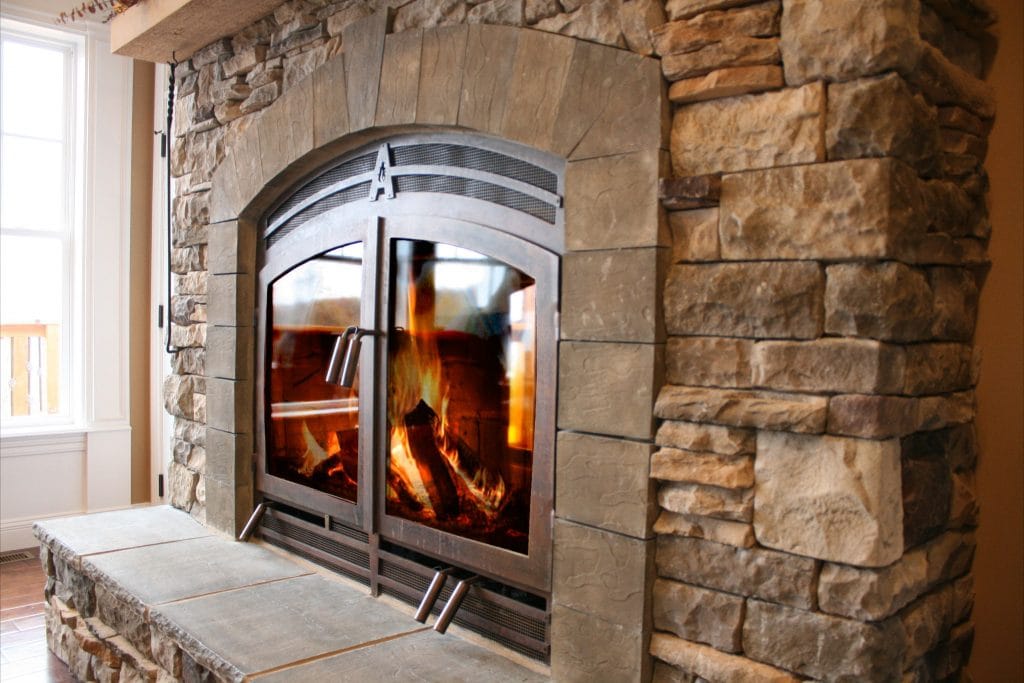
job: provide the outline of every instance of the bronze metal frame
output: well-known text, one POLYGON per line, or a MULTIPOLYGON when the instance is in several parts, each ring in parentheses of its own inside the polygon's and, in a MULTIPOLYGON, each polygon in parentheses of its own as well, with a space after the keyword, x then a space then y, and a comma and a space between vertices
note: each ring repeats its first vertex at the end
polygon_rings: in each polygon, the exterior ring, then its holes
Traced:
MULTIPOLYGON (((555 225, 507 207, 470 197, 416 192, 397 192, 388 197, 387 188, 376 187, 365 200, 347 203, 314 217, 275 242, 271 249, 261 245, 257 300, 258 317, 256 422, 256 490, 313 514, 334 518, 368 533, 371 555, 376 555, 381 538, 421 553, 529 591, 550 594, 555 453, 559 277, 559 257, 564 247, 560 201, 555 225), (499 259, 532 276, 537 284, 536 396, 531 502, 529 552, 524 555, 448 533, 386 514, 384 506, 387 378, 385 366, 390 240, 419 239, 453 244, 499 259), (270 309, 270 285, 280 276, 316 255, 355 241, 364 243, 363 292, 359 328, 378 332, 366 337, 358 371, 364 395, 360 396, 359 473, 359 501, 353 503, 266 472, 266 430, 269 413, 264 377, 268 367, 267 314, 270 309)), ((387 142, 392 145, 445 141, 476 144, 521 158, 557 174, 559 195, 564 187, 564 161, 511 144, 457 134, 395 137, 387 142)), ((402 173, 437 173, 438 168, 418 166, 402 173)), ((377 577, 371 568, 370 589, 376 591, 377 577)), ((365 147, 336 162, 368 151, 365 147)), ((486 174, 490 182, 499 176, 486 174)))

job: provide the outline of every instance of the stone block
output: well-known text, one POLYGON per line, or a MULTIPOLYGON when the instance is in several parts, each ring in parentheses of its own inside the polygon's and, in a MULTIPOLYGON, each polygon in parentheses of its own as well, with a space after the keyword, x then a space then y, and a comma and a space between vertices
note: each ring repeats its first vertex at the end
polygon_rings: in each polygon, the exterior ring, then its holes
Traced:
POLYGON ((828 113, 826 133, 826 143, 830 160, 888 156, 901 159, 923 174, 930 172, 937 162, 938 126, 936 111, 918 94, 914 94, 900 75, 891 73, 884 76, 830 84, 828 88, 828 113))
POLYGON ((665 510, 680 514, 703 516, 736 521, 751 522, 753 509, 753 489, 742 489, 738 490, 709 486, 681 483, 666 483, 659 486, 657 498, 659 505, 665 510))
POLYGON ((221 431, 244 434, 252 433, 253 388, 251 380, 235 380, 211 378, 207 382, 207 392, 208 426, 221 431))
POLYGON ((701 539, 662 535, 657 538, 656 564, 658 576, 679 580, 686 583, 745 596, 751 596, 805 609, 813 609, 816 599, 817 563, 811 559, 757 547, 747 549, 701 539))
POLYGON ((254 346, 254 331, 252 327, 226 327, 210 325, 207 328, 207 349, 205 361, 206 376, 211 377, 240 380, 253 379, 252 361, 255 355, 254 346))
POLYGON ((553 679, 570 683, 588 683, 597 679, 611 683, 632 683, 645 680, 651 664, 645 635, 641 621, 633 625, 622 625, 602 619, 596 616, 560 605, 556 602, 552 607, 551 628, 551 673, 553 679))
POLYGON ((243 478, 232 482, 215 479, 209 476, 204 478, 205 490, 205 524, 235 538, 240 534, 255 505, 251 474, 243 478))
POLYGON ((226 155, 222 163, 234 165, 239 197, 242 203, 238 206, 239 211, 247 207, 255 196, 263 190, 269 178, 265 177, 263 172, 262 153, 260 147, 259 132, 262 127, 257 125, 249 127, 225 138, 225 147, 226 155))
POLYGON ((935 317, 932 330, 933 336, 940 340, 970 341, 973 335, 978 310, 979 290, 976 281, 970 270, 962 268, 940 268, 929 269, 929 281, 934 295, 935 317))
POLYGON ((929 101, 958 106, 983 119, 991 119, 995 112, 995 102, 994 89, 991 85, 962 69, 949 60, 940 50, 933 46, 923 42, 919 45, 920 51, 919 59, 913 70, 900 72, 918 87, 929 101))
POLYGON ((971 388, 973 384, 974 364, 974 353, 972 347, 962 344, 940 344, 914 344, 906 347, 906 368, 903 392, 912 395, 918 395, 959 391, 971 388))
POLYGON ((251 483, 251 474, 254 451, 253 436, 248 433, 239 434, 208 427, 206 431, 206 443, 207 463, 205 471, 208 476, 224 482, 237 481, 241 484, 251 483))
POLYGON ((649 479, 650 461, 652 447, 648 444, 567 432, 560 432, 557 439, 555 508, 560 518, 598 527, 639 538, 649 538, 651 524, 655 513, 653 484, 649 479))
POLYGON ((535 148, 551 149, 559 106, 572 60, 575 42, 567 38, 537 31, 523 31, 519 36, 509 80, 501 85, 509 90, 500 128, 490 131, 508 139, 514 140, 535 148))
POLYGON ((629 52, 585 42, 576 42, 552 136, 551 152, 573 160, 601 157, 664 147, 666 139, 668 115, 660 69, 657 61, 643 58, 629 52))
POLYGON ((752 457, 743 455, 724 455, 706 452, 699 452, 663 447, 652 456, 650 464, 651 477, 659 480, 689 483, 731 489, 742 489, 751 487, 754 481, 752 457))
POLYGON ((342 32, 344 47, 345 88, 349 130, 356 131, 368 128, 373 125, 379 90, 386 35, 392 20, 390 9, 386 8, 374 14, 353 22, 344 28, 342 32))
POLYGON ((938 646, 947 638, 951 628, 965 617, 973 604, 973 586, 972 577, 968 575, 956 583, 948 585, 921 598, 901 612, 898 619, 905 645, 903 653, 903 665, 908 666, 938 646))
POLYGON ((755 538, 751 524, 694 515, 684 515, 667 511, 662 511, 655 522, 654 531, 658 534, 667 534, 707 540, 738 547, 748 548, 754 546, 755 538))
POLYGON ((652 32, 656 52, 663 56, 673 54, 693 52, 709 45, 724 42, 742 36, 764 37, 778 35, 781 6, 780 2, 773 0, 728 12, 706 12, 692 18, 672 21, 659 27, 652 32))
POLYGON ((913 547, 933 537, 945 529, 949 520, 951 495, 953 490, 951 472, 948 463, 941 459, 922 459, 902 458, 901 467, 901 475, 903 495, 903 533, 905 547, 913 547))
POLYGON ((717 207, 684 211, 668 212, 668 222, 671 233, 672 243, 671 259, 673 263, 716 261, 720 259, 718 234, 719 212, 717 207))
POLYGON ((743 649, 748 656, 818 680, 900 680, 902 670, 901 654, 903 639, 898 620, 892 619, 879 623, 864 623, 750 599, 743 629, 743 649))
POLYGON ((918 415, 917 430, 921 431, 936 430, 950 426, 963 424, 971 422, 975 416, 976 399, 973 391, 967 391, 937 396, 928 396, 918 400, 918 415))
POLYGON ((898 393, 904 386, 905 353, 902 347, 867 340, 826 338, 812 341, 772 341, 758 342, 754 347, 752 362, 754 370, 754 384, 764 388, 794 391, 877 393, 898 393))
POLYGON ((740 263, 677 265, 670 268, 665 290, 665 312, 667 332, 671 335, 713 335, 747 337, 816 338, 821 334, 823 322, 824 275, 817 263, 768 262, 764 263, 740 263))
POLYGON ((822 433, 825 429, 827 413, 827 398, 823 397, 769 392, 697 388, 667 385, 659 393, 655 408, 655 416, 664 419, 703 422, 734 427, 749 427, 771 430, 782 430, 813 434, 822 433))
POLYGON ((652 602, 654 628, 660 631, 669 631, 687 640, 704 643, 726 652, 739 652, 741 648, 741 632, 745 598, 663 579, 657 579, 654 584, 652 602))
POLYGON ((817 83, 798 88, 692 104, 678 110, 674 118, 671 135, 671 147, 674 173, 681 177, 720 172, 728 172, 825 161, 825 151, 822 132, 825 124, 825 93, 823 84, 817 83))
POLYGON ((864 159, 770 169, 725 175, 722 182, 720 235, 722 255, 724 259, 819 259, 888 258, 899 254, 926 231, 927 215, 920 205, 920 182, 911 167, 892 159, 864 159))
POLYGON ((554 526, 553 589, 552 598, 555 604, 591 614, 611 623, 630 628, 646 623, 648 611, 647 597, 645 588, 653 566, 653 542, 633 538, 556 519, 554 526))
POLYGON ((663 74, 668 81, 675 81, 697 77, 727 67, 738 67, 780 64, 781 60, 780 38, 772 37, 763 38, 738 36, 722 42, 713 43, 692 52, 667 55, 662 58, 661 62, 663 74))
POLYGON ((585 41, 616 47, 625 47, 625 40, 622 34, 619 17, 621 9, 621 3, 614 0, 596 0, 584 3, 568 0, 564 6, 567 12, 538 22, 533 28, 546 32, 555 33, 585 41))
POLYGON ((558 409, 558 427, 564 429, 649 440, 653 434, 652 404, 661 381, 662 348, 655 345, 589 342, 560 342, 558 409))
POLYGON ((707 386, 745 388, 752 386, 753 371, 751 360, 755 343, 751 340, 723 337, 674 337, 668 340, 666 351, 666 380, 671 383, 693 386, 707 386))
POLYGON ((480 25, 473 25, 468 28, 465 59, 466 69, 461 86, 461 102, 458 112, 458 125, 479 131, 500 131, 508 98, 508 83, 512 76, 514 61, 507 56, 515 54, 520 33, 511 28, 480 25))
POLYGON ((974 468, 977 457, 977 440, 973 423, 955 427, 913 434, 904 438, 901 442, 903 457, 920 459, 925 458, 942 459, 948 462, 954 471, 970 470, 974 468))
POLYGON ((749 4, 749 0, 669 0, 666 4, 666 11, 670 20, 676 20, 687 19, 702 13, 717 10, 723 10, 749 4))
POLYGON ((176 462, 171 462, 168 467, 168 480, 169 498, 171 505, 186 512, 191 510, 196 501, 196 491, 199 480, 199 473, 188 468, 176 462))
POLYGON ((606 251, 570 252, 562 258, 562 297, 561 335, 563 339, 596 341, 659 342, 664 340, 664 327, 660 297, 664 275, 664 249, 649 248, 606 251))
POLYGON ((658 429, 656 440, 658 445, 696 451, 703 451, 725 455, 753 454, 756 449, 756 433, 751 430, 729 428, 715 425, 698 424, 689 422, 665 421, 658 429))
POLYGON ((340 138, 351 130, 348 111, 348 85, 346 81, 346 65, 344 56, 339 56, 329 60, 313 72, 312 78, 313 96, 312 108, 314 147, 319 148, 340 138))
POLYGON ((151 657, 151 637, 150 626, 144 617, 145 608, 140 604, 123 599, 102 583, 97 583, 96 590, 97 617, 127 640, 146 657, 151 657))
POLYGON ((854 394, 833 396, 829 399, 828 416, 828 432, 832 434, 875 439, 885 439, 904 436, 916 430, 918 425, 919 401, 900 396, 885 396, 854 394))
POLYGON ((873 441, 827 436, 814 436, 768 432, 759 432, 756 465, 754 524, 759 541, 766 546, 811 557, 860 566, 882 567, 901 557, 904 548, 902 493, 900 489, 900 446, 897 440, 873 441))
POLYGON ((209 275, 207 287, 208 308, 207 313, 209 325, 242 327, 252 325, 255 291, 252 275, 246 274, 209 275))
POLYGON ((815 80, 846 81, 891 70, 906 73, 914 69, 919 59, 920 42, 917 31, 920 5, 914 0, 835 0, 828 2, 813 0, 793 0, 784 3, 781 25, 781 50, 787 83, 800 84, 815 80))
POLYGON ((930 339, 933 320, 932 292, 924 272, 897 262, 885 262, 874 264, 837 264, 826 267, 825 310, 825 332, 832 334, 865 337, 894 341, 918 341, 930 339))
POLYGON ((715 648, 691 642, 663 633, 654 633, 651 638, 651 654, 659 659, 683 670, 700 676, 702 680, 715 681, 728 681, 736 683, 795 683, 800 680, 786 672, 760 662, 756 662, 742 656, 727 654, 715 648))
POLYGON ((782 67, 778 65, 753 66, 727 67, 714 70, 702 76, 677 81, 670 87, 668 95, 670 101, 676 104, 686 104, 716 99, 721 99, 779 89, 785 85, 782 67))
POLYGON ((263 178, 271 181, 284 171, 290 164, 312 150, 314 145, 313 90, 313 80, 307 78, 289 87, 262 115, 256 128, 259 132, 263 178))
POLYGON ((571 251, 661 246, 668 243, 667 228, 657 194, 658 179, 666 170, 666 158, 659 149, 651 149, 634 153, 571 162, 566 166, 565 191, 568 201, 565 207, 566 247, 571 251))
POLYGON ((822 611, 864 621, 880 621, 892 615, 939 583, 956 578, 968 570, 976 542, 971 536, 954 532, 948 532, 924 545, 907 552, 896 563, 880 569, 865 569, 826 562, 822 567, 818 588, 819 606, 822 611))
POLYGON ((651 31, 665 23, 666 19, 664 3, 659 0, 641 0, 622 3, 619 13, 619 23, 629 51, 644 56, 651 56, 654 52, 651 31))
POLYGON ((423 32, 415 122, 430 125, 454 125, 458 120, 461 80, 464 71, 469 29, 465 26, 446 26, 423 32))
POLYGON ((977 526, 978 522, 979 508, 977 498, 975 478, 974 473, 961 472, 952 474, 952 487, 949 508, 949 514, 948 527, 954 529, 977 526))
POLYGON ((379 127, 413 123, 416 117, 417 97, 419 88, 423 35, 423 31, 408 31, 386 35, 381 68, 380 82, 374 124, 379 127))

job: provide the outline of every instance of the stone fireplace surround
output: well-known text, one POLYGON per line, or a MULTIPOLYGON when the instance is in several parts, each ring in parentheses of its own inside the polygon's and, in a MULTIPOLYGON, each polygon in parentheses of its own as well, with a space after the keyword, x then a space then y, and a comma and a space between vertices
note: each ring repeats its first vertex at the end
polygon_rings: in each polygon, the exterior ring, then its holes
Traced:
POLYGON ((252 415, 256 225, 265 210, 302 177, 350 149, 397 132, 468 129, 554 153, 567 160, 558 393, 551 669, 555 680, 943 680, 957 677, 970 651, 971 561, 974 528, 973 333, 977 294, 986 264, 985 139, 994 111, 983 78, 993 47, 983 6, 970 1, 918 0, 760 2, 697 0, 517 4, 495 0, 477 5, 420 0, 374 15, 369 4, 291 1, 251 28, 199 51, 179 73, 175 151, 175 344, 183 348, 164 394, 177 423, 171 501, 215 529, 235 533, 252 508, 252 415), (463 25, 468 20, 517 26, 463 25))

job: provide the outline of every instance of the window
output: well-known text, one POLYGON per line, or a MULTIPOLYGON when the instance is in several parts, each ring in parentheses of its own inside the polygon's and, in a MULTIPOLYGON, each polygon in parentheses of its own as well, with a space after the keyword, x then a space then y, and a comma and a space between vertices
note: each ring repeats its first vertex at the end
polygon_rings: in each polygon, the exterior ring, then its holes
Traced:
POLYGON ((5 19, 0 27, 0 418, 5 428, 70 422, 75 416, 72 381, 73 316, 76 274, 75 237, 80 231, 81 182, 79 145, 83 120, 78 87, 82 48, 81 38, 5 19))

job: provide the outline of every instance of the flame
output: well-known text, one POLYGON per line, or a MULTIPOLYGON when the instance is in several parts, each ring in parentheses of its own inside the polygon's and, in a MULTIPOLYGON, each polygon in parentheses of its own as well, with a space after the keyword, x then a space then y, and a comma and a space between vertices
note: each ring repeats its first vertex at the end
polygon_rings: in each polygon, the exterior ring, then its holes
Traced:
POLYGON ((306 424, 305 419, 302 423, 302 435, 306 448, 303 458, 303 463, 299 469, 299 473, 304 476, 312 476, 317 466, 332 456, 340 452, 341 448, 336 432, 332 431, 328 432, 326 448, 320 446, 306 424))
POLYGON ((390 457, 387 496, 390 503, 397 503, 404 498, 413 500, 420 508, 418 515, 425 521, 434 521, 438 515, 424 477, 429 477, 413 454, 405 419, 422 401, 438 418, 433 424, 433 440, 449 471, 459 495, 461 516, 482 516, 488 521, 494 521, 508 501, 508 489, 501 475, 483 466, 473 467, 465 462, 459 450, 459 443, 449 419, 449 386, 445 376, 430 311, 417 306, 416 286, 411 284, 408 291, 407 334, 392 334, 389 373, 388 417, 390 428, 390 457), (469 511, 462 510, 468 502, 469 511))

